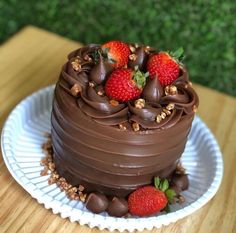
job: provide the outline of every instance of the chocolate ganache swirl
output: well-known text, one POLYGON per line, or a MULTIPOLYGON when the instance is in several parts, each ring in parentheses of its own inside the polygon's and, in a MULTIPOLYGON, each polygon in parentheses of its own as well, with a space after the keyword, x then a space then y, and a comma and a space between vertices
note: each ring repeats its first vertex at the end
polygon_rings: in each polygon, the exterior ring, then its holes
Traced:
MULTIPOLYGON (((92 44, 74 51, 68 55, 68 61, 63 67, 55 89, 51 119, 52 127, 53 157, 58 173, 74 186, 84 185, 86 192, 98 191, 107 195, 124 196, 141 186, 151 183, 154 176, 167 177, 171 176, 184 150, 188 135, 198 102, 198 98, 189 81, 187 69, 182 66, 179 77, 170 87, 162 87, 157 78, 153 79, 148 78, 146 85, 143 90, 141 98, 145 100, 145 105, 141 108, 137 108, 135 100, 125 103, 113 102, 105 95, 104 86, 107 78, 113 69, 111 64, 101 55, 99 45, 92 44), (132 127, 133 123, 139 124, 138 132, 132 127)), ((138 58, 127 63, 130 68, 138 67, 145 72, 147 59, 158 51, 145 46, 136 46, 133 52, 138 58)))

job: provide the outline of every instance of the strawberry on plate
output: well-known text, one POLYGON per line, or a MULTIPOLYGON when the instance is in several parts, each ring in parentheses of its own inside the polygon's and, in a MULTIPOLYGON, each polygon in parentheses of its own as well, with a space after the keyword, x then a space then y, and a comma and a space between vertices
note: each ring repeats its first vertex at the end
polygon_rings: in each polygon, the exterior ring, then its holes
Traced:
POLYGON ((108 62, 112 64, 113 68, 120 68, 126 65, 127 65, 130 53, 130 51, 129 46, 125 43, 121 41, 114 41, 116 40, 105 43, 101 47, 103 56, 108 59, 108 62))
POLYGON ((105 85, 105 91, 107 96, 111 99, 118 100, 116 101, 124 102, 136 99, 137 98, 141 95, 143 87, 145 86, 146 81, 146 77, 147 75, 142 73, 142 72, 137 69, 136 68, 134 72, 132 69, 125 68, 121 68, 113 71, 108 78, 108 79, 105 85))
POLYGON ((153 78, 157 77, 159 80, 162 86, 166 86, 169 85, 179 77, 181 61, 182 60, 184 56, 183 55, 184 51, 183 48, 180 48, 173 53, 164 52, 162 51, 156 54, 152 55, 149 59, 147 63, 147 69, 151 78, 153 78))
POLYGON ((167 210, 168 208, 168 204, 172 203, 175 193, 172 189, 169 189, 169 184, 167 180, 168 179, 160 180, 157 176, 156 178, 155 176, 154 181, 155 186, 150 185, 139 188, 129 195, 128 200, 128 204, 129 212, 133 215, 144 217, 145 216, 149 216, 157 213, 164 209, 167 210))

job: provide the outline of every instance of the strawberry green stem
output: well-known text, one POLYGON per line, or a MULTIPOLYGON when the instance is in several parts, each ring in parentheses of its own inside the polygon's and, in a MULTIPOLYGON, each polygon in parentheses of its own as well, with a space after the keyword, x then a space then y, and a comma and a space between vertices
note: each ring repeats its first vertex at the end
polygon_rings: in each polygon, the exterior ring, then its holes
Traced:
POLYGON ((135 67, 134 76, 133 74, 133 79, 135 82, 138 88, 141 89, 145 86, 146 82, 147 74, 142 73, 137 67, 135 67))

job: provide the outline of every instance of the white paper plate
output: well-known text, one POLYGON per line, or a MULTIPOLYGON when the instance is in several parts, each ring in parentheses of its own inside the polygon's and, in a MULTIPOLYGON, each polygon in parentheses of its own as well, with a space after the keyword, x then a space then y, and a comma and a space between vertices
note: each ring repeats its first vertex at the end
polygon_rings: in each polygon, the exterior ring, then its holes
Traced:
POLYGON ((94 214, 87 210, 81 202, 68 200, 64 192, 60 191, 56 184, 48 185, 48 176, 40 176, 40 172, 43 168, 39 165, 41 160, 44 155, 41 148, 42 143, 46 140, 44 136, 45 132, 50 132, 50 115, 54 86, 50 86, 39 91, 28 97, 17 105, 8 118, 3 129, 1 140, 2 146, 2 154, 8 169, 16 181, 34 198, 48 209, 51 208, 54 214, 59 213, 63 219, 67 217, 72 221, 78 221, 81 225, 87 224, 91 227, 97 227, 102 230, 106 228, 112 231, 116 229, 120 231, 126 230, 131 231, 137 230, 141 231, 145 229, 151 230, 154 227, 159 228, 163 225, 167 225, 176 221, 192 213, 203 206, 214 196, 220 185, 223 173, 223 165, 222 156, 218 145, 214 137, 205 124, 201 121, 199 117, 195 117, 184 154, 182 160, 183 166, 186 168, 189 175, 190 185, 189 189, 183 193, 187 201, 182 205, 176 204, 171 207, 172 212, 167 214, 163 213, 154 217, 142 218, 117 218, 108 216, 106 213, 99 214, 94 214))

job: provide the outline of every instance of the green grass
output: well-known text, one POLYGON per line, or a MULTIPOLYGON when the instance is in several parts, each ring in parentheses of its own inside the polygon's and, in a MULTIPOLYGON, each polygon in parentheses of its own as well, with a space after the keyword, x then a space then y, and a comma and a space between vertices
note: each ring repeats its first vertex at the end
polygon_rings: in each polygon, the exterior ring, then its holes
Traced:
POLYGON ((188 1, 176 1, 172 0, 168 1, 142 0, 117 0, 86 0, 75 1, 63 0, 46 0, 42 1, 24 0, 2 0, 0 3, 0 43, 3 42, 25 25, 32 24, 84 43, 100 43, 112 39, 120 39, 130 42, 136 42, 148 44, 155 47, 163 49, 173 50, 181 46, 185 49, 186 57, 185 61, 190 71, 190 76, 193 81, 229 94, 236 96, 236 20, 235 16, 236 8, 236 2, 231 0, 219 1, 192 0, 188 1))

